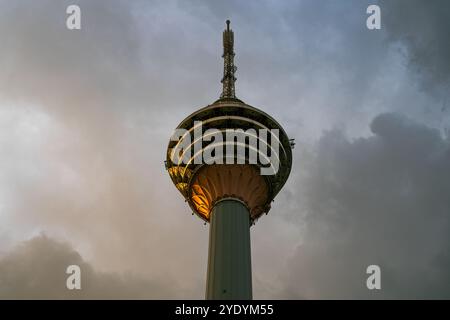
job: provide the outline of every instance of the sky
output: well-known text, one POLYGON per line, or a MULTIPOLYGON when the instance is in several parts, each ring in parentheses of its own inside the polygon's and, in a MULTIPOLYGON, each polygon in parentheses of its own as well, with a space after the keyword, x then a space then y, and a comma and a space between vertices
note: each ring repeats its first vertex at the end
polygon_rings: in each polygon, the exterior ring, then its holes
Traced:
POLYGON ((253 292, 254 299, 375 299, 450 298, 450 16, 450 2, 442 0, 240 1, 176 1, 0 0, 0 299, 72 299, 87 298, 150 299, 204 299, 209 228, 189 210, 164 169, 163 161, 172 131, 188 114, 215 101, 220 96, 222 71, 222 31, 228 18, 235 33, 236 97, 272 115, 296 141, 291 175, 268 213, 251 228, 252 248, 253 292), (66 290, 66 266, 77 263, 82 269, 82 290, 66 290), (66 8, 73 3, 81 7, 81 30, 66 29, 66 8), (380 266, 382 290, 366 289, 366 267, 374 264, 380 266), (372 3, 381 7, 381 30, 366 29, 367 8, 372 3))

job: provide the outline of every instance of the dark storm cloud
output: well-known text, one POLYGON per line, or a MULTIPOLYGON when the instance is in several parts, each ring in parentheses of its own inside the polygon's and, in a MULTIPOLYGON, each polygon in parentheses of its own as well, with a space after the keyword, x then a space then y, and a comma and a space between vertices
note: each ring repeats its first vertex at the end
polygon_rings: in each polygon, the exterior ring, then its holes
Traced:
POLYGON ((383 15, 383 22, 389 35, 390 40, 399 42, 405 46, 407 50, 406 54, 413 68, 422 73, 424 87, 428 90, 435 90, 437 86, 439 89, 450 90, 450 66, 449 62, 450 52, 450 41, 449 37, 450 25, 450 2, 443 0, 426 1, 416 0, 409 1, 405 0, 398 0, 394 1, 380 1, 383 15))
POLYGON ((157 282, 129 274, 108 273, 97 271, 87 262, 68 244, 51 239, 43 234, 20 244, 12 251, 0 258, 0 299, 145 299, 167 297, 173 296, 173 292, 168 291, 170 287, 164 286, 157 282), (67 266, 76 265, 80 267, 81 273, 81 290, 68 290, 66 286, 66 280, 69 276, 66 272, 67 266))
POLYGON ((285 291, 281 294, 286 297, 315 298, 450 298, 450 196, 450 141, 443 139, 438 130, 427 127, 398 114, 387 113, 376 117, 371 124, 372 137, 350 140, 339 130, 327 131, 318 143, 315 155, 310 162, 304 177, 295 182, 300 186, 300 200, 293 199, 301 209, 307 212, 305 234, 302 244, 298 246, 290 260, 283 280, 285 284, 285 291), (372 264, 379 265, 382 271, 382 291, 369 291, 366 287, 366 267, 372 264))

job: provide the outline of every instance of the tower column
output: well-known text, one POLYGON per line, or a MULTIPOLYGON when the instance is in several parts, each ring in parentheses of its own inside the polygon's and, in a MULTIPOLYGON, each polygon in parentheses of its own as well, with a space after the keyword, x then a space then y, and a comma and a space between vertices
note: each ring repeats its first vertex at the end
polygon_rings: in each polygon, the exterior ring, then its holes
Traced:
POLYGON ((222 299, 227 300, 240 299, 247 300, 252 299, 251 251, 250 242, 250 214, 246 206, 238 200, 230 199, 225 199, 216 203, 211 212, 209 243, 209 250, 206 291, 206 299, 211 300, 222 299))

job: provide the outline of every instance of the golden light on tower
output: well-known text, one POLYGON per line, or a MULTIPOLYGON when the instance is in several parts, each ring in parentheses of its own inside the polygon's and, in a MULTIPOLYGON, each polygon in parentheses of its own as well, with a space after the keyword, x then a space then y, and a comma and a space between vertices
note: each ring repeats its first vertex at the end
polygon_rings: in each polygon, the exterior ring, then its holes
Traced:
POLYGON ((205 221, 211 223, 206 298, 211 299, 251 299, 252 295, 250 249, 250 226, 263 214, 269 212, 273 200, 285 183, 290 173, 292 162, 292 143, 283 129, 274 119, 264 112, 241 101, 235 95, 234 35, 227 20, 227 27, 223 34, 224 62, 223 90, 219 99, 212 104, 198 110, 182 121, 176 130, 182 133, 173 135, 168 145, 166 167, 173 182, 191 208, 193 212, 205 221), (210 155, 215 161, 206 161, 204 155, 210 155), (221 150, 227 151, 222 155, 221 150))

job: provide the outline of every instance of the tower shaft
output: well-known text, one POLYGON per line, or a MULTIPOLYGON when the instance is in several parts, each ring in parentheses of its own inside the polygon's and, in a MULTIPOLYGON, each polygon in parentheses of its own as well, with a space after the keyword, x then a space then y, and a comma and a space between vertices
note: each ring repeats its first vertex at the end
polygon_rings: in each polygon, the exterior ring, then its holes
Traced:
POLYGON ((216 203, 212 211, 210 223, 209 250, 206 293, 206 299, 211 300, 223 299, 230 300, 243 299, 247 300, 252 299, 251 251, 250 242, 250 215, 248 210, 244 204, 238 200, 230 199, 226 199, 216 203))

